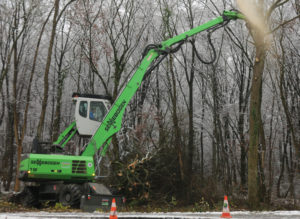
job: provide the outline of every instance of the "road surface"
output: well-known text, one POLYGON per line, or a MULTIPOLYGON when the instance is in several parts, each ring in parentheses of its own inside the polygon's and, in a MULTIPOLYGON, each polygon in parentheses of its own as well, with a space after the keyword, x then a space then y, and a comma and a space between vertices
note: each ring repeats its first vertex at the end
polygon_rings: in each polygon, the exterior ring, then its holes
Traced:
MULTIPOLYGON (((69 219, 73 218, 92 219, 105 219, 109 218, 109 213, 96 212, 92 213, 84 213, 80 212, 72 213, 67 212, 65 213, 60 213, 38 212, 19 212, 17 213, 0 213, 0 219, 19 219, 23 218, 32 219, 44 218, 51 219, 69 219)), ((160 218, 173 219, 189 219, 220 218, 222 212, 210 212, 188 213, 190 212, 183 213, 179 212, 161 213, 141 213, 135 212, 129 213, 121 212, 117 212, 118 218, 127 219, 143 219, 141 218, 149 219, 153 218, 154 219, 160 218)), ((294 218, 292 219, 300 218, 300 211, 276 211, 260 212, 238 211, 234 211, 230 213, 233 219, 269 219, 285 219, 294 218)))

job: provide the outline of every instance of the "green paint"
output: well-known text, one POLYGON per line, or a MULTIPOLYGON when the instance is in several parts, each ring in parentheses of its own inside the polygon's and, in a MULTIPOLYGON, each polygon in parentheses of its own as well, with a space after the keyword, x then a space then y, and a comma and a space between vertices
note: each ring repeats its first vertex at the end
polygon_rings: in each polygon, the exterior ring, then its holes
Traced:
POLYGON ((58 180, 56 179, 67 181, 92 181, 94 178, 94 164, 93 157, 77 156, 71 156, 52 154, 54 155, 40 154, 30 154, 28 157, 21 161, 20 171, 24 171, 28 173, 28 180, 33 179, 39 179, 58 180))
POLYGON ((73 122, 59 135, 58 139, 54 142, 52 143, 55 145, 61 145, 62 148, 64 148, 64 147, 69 140, 74 136, 77 130, 75 127, 76 127, 76 123, 75 121, 73 122), (63 141, 64 140, 66 141, 63 141))

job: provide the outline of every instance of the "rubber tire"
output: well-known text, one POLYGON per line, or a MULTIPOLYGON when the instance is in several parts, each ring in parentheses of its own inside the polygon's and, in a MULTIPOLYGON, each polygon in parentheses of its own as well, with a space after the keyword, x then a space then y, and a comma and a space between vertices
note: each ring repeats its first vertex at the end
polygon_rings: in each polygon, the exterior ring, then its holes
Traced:
POLYGON ((40 204, 38 198, 38 192, 36 187, 25 187, 23 193, 22 191, 22 195, 21 202, 24 207, 29 207, 27 208, 34 207, 36 208, 40 206, 38 205, 40 204))
POLYGON ((60 192, 59 195, 59 202, 64 206, 70 206, 73 208, 78 208, 80 205, 80 201, 82 194, 82 186, 78 184, 67 184, 62 187, 60 192))

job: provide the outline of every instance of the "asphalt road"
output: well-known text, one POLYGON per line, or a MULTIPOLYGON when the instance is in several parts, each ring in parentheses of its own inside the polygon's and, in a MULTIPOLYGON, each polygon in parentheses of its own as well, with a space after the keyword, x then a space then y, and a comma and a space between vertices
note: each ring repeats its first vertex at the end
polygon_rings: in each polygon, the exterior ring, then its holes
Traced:
MULTIPOLYGON (((80 218, 87 219, 91 218, 92 219, 105 219, 109 218, 109 213, 100 213, 96 212, 92 213, 60 213, 38 212, 20 212, 16 213, 0 213, 0 219, 9 219, 30 218, 34 219, 39 218, 56 219, 54 218, 63 219, 80 218)), ((143 219, 141 218, 149 219, 153 218, 154 219, 160 218, 173 219, 188 219, 215 218, 219 219, 223 212, 212 212, 190 213, 181 213, 177 212, 167 213, 137 213, 139 212, 125 213, 121 212, 117 214, 118 218, 127 219, 143 219)), ((300 218, 300 211, 283 211, 261 212, 237 211, 230 213, 232 218, 241 219, 271 219, 300 218)))

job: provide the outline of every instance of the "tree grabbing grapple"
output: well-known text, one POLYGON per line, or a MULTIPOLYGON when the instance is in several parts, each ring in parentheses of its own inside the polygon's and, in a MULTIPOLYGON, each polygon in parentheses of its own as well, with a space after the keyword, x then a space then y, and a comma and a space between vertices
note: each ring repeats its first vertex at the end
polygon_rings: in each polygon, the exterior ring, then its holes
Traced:
POLYGON ((58 201, 65 205, 76 207, 80 205, 82 209, 89 210, 94 210, 101 207, 110 207, 111 199, 115 196, 118 206, 122 201, 121 197, 112 195, 106 187, 101 184, 93 183, 95 178, 95 167, 98 168, 98 163, 95 164, 94 156, 100 153, 100 159, 104 156, 114 134, 120 130, 123 116, 126 107, 140 86, 144 78, 148 76, 151 72, 168 54, 177 52, 182 44, 189 42, 189 38, 203 31, 208 30, 213 31, 225 25, 231 20, 244 19, 243 15, 234 11, 224 11, 223 15, 211 20, 206 23, 158 44, 152 44, 147 46, 143 54, 143 58, 139 66, 108 111, 109 97, 100 95, 79 94, 77 93, 73 94, 73 100, 76 104, 75 113, 75 121, 61 133, 56 142, 49 146, 47 143, 34 141, 31 154, 23 154, 21 159, 19 177, 25 182, 34 182, 36 186, 29 186, 25 187, 24 205, 37 205, 40 200, 51 200, 58 201), (76 133, 82 136, 91 136, 88 143, 78 155, 71 155, 66 153, 65 146, 76 133))

